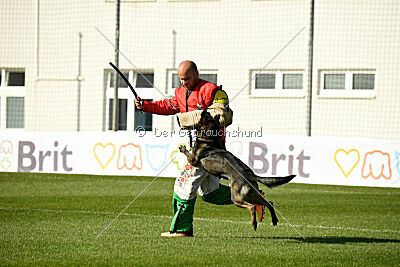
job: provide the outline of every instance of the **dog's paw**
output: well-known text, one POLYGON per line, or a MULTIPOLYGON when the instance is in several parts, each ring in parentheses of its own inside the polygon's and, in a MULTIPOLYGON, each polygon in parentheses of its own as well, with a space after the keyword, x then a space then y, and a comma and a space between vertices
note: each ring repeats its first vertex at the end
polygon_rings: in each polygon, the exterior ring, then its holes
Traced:
POLYGON ((185 145, 180 145, 179 147, 179 151, 183 153, 185 153, 187 150, 185 145))

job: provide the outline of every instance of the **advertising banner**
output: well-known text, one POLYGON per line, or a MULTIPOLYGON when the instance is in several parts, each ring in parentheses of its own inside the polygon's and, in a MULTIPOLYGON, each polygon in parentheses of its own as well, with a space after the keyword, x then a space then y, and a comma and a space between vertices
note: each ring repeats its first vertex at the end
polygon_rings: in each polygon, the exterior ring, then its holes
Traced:
MULTIPOLYGON (((179 145, 184 144, 188 147, 188 131, 166 132, 154 131, 152 132, 67 132, 60 133, 6 132, 0 133, 0 172, 26 172, 107 175, 176 177, 186 157, 178 150, 179 145)), ((293 182, 301 183, 385 187, 400 187, 400 141, 389 141, 370 139, 327 137, 275 136, 252 132, 247 133, 239 132, 228 132, 226 145, 228 150, 238 157, 260 176, 281 176, 291 174, 297 175, 293 182)))

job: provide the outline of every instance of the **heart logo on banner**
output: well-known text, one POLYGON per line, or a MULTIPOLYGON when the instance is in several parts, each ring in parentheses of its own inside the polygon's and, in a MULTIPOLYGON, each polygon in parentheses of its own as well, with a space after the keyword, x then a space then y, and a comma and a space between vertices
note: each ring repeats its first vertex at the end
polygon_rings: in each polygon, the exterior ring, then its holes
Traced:
POLYGON ((334 155, 334 159, 336 163, 339 167, 341 171, 344 175, 347 178, 357 165, 359 163, 360 159, 360 155, 358 150, 354 149, 348 150, 350 151, 346 151, 343 149, 338 149, 335 153, 334 155))
POLYGON ((113 144, 109 143, 108 142, 105 146, 101 143, 97 143, 94 147, 93 152, 96 159, 99 163, 103 170, 106 168, 114 156, 115 154, 115 147, 113 144))

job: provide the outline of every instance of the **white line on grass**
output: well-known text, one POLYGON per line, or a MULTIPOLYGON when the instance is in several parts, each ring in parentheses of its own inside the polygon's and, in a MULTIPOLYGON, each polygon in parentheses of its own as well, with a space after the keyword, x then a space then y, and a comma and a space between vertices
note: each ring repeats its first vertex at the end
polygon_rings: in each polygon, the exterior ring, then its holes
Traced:
POLYGON ((273 189, 276 191, 280 190, 284 190, 287 192, 294 191, 292 192, 309 193, 315 193, 313 194, 320 193, 324 193, 339 194, 343 194, 362 195, 399 195, 400 193, 400 191, 390 192, 374 192, 358 191, 330 190, 316 190, 302 189, 286 188, 284 189, 273 189))
POLYGON ((102 230, 95 238, 96 239, 116 220, 119 216, 123 214, 126 209, 144 192, 159 176, 173 161, 176 158, 174 158, 161 170, 149 184, 132 200, 131 201, 128 205, 126 205, 124 209, 122 209, 120 213, 102 230))
MULTIPOLYGON (((20 211, 37 212, 42 212, 65 213, 83 214, 100 215, 114 215, 117 213, 113 212, 92 211, 76 210, 64 210, 42 209, 21 208, 5 207, 0 207, 0 210, 20 211)), ((359 231, 368 232, 387 233, 391 233, 400 234, 400 231, 396 230, 380 229, 356 228, 352 227, 332 226, 311 225, 294 225, 297 227, 310 228, 323 229, 338 230, 359 231)), ((201 221, 223 223, 248 224, 250 224, 250 221, 239 221, 219 219, 204 218, 198 217, 194 217, 194 220, 201 221)), ((159 215, 137 214, 135 213, 122 213, 123 216, 144 217, 169 219, 173 216, 159 215)), ((285 225, 290 226, 286 223, 281 223, 278 225, 285 225)))

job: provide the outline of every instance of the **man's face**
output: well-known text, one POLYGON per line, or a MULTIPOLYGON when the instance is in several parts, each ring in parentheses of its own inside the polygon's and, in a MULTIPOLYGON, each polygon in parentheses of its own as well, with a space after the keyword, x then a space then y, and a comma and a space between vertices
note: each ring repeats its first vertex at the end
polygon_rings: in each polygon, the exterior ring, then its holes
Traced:
POLYGON ((183 87, 189 90, 191 90, 195 89, 199 81, 198 72, 193 72, 192 70, 188 69, 189 70, 179 72, 178 70, 178 74, 179 78, 183 87))

